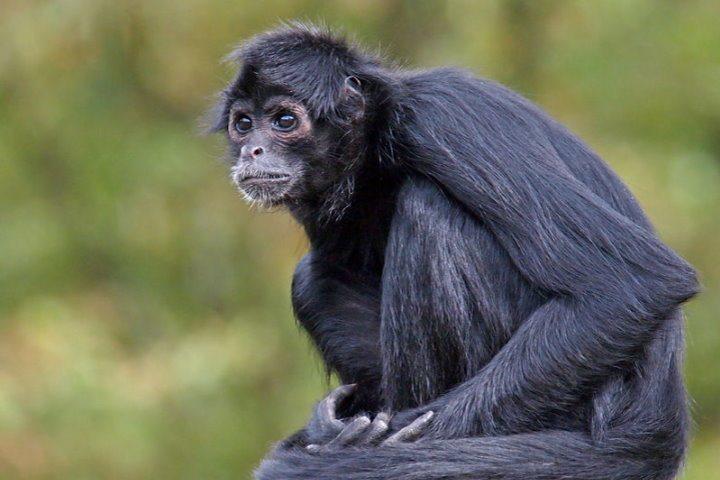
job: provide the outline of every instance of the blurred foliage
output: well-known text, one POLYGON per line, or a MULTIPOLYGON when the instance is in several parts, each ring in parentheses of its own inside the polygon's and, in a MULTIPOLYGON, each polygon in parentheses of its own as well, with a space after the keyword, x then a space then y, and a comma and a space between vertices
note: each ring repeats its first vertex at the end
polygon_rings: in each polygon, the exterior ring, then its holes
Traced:
POLYGON ((406 66, 421 67, 449 64, 465 66, 520 90, 588 140, 626 180, 648 211, 663 238, 700 269, 706 292, 688 306, 688 385, 693 396, 696 437, 685 478, 707 479, 720 469, 717 452, 720 447, 720 333, 716 319, 720 305, 720 7, 717 1, 615 1, 593 2, 348 0, 325 1, 1 0, 0 5, 0 477, 24 479, 244 479, 272 442, 304 423, 313 402, 327 386, 307 341, 294 328, 289 301, 289 282, 293 266, 305 249, 305 241, 287 216, 251 213, 231 188, 221 161, 222 141, 200 137, 195 122, 232 70, 218 61, 238 41, 287 19, 316 19, 341 29, 406 66))

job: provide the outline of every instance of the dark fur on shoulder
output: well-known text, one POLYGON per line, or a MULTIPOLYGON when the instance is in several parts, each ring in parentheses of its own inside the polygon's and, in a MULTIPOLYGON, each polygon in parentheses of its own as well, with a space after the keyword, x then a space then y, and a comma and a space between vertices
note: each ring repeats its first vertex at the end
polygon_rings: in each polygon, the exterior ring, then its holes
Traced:
POLYGON ((313 424, 277 446, 256 472, 257 479, 372 480, 466 479, 545 480, 664 480, 674 478, 685 452, 688 423, 681 371, 683 320, 679 306, 698 292, 694 270, 658 239, 631 193, 601 159, 579 139, 524 98, 499 85, 453 68, 412 72, 383 67, 380 61, 330 34, 312 27, 294 25, 253 38, 232 55, 240 64, 240 74, 224 93, 218 112, 217 130, 227 127, 229 107, 237 97, 268 88, 281 90, 307 105, 319 132, 329 124, 328 137, 340 149, 322 171, 340 171, 333 187, 285 204, 309 234, 311 251, 298 266, 293 283, 293 304, 300 324, 308 331, 328 366, 345 383, 359 384, 353 398, 340 409, 344 416, 393 411, 390 432, 400 430, 424 412, 434 411, 432 422, 417 442, 382 446, 339 446, 312 453, 304 446, 328 440, 313 424))

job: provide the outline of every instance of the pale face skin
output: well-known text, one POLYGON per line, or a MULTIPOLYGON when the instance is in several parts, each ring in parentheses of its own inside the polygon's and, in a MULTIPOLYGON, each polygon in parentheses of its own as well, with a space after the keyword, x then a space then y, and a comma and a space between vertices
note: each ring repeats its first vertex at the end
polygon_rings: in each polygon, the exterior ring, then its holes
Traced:
POLYGON ((247 201, 265 206, 281 205, 293 199, 301 197, 306 189, 303 180, 307 173, 308 157, 315 156, 317 145, 314 136, 314 128, 313 123, 304 105, 287 96, 277 95, 262 99, 242 99, 235 102, 230 109, 228 128, 228 136, 232 146, 234 164, 231 170, 231 178, 247 201))

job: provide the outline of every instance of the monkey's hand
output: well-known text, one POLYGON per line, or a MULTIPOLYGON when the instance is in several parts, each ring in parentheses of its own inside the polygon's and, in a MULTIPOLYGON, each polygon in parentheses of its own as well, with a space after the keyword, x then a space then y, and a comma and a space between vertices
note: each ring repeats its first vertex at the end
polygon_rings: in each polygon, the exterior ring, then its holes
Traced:
POLYGON ((306 435, 307 439, 310 444, 323 444, 330 441, 339 435, 346 428, 346 423, 342 420, 337 418, 337 407, 340 403, 351 395, 356 389, 356 385, 351 384, 338 387, 332 391, 322 400, 316 405, 312 416, 306 428, 306 435))
POLYGON ((382 413, 377 415, 372 422, 367 415, 360 415, 344 421, 337 418, 337 410, 338 404, 350 396, 356 390, 356 385, 343 385, 332 391, 327 397, 317 404, 312 418, 307 427, 307 434, 310 444, 305 448, 312 453, 317 453, 350 445, 371 444, 379 440, 382 435, 387 431, 388 427, 389 416, 382 413))
POLYGON ((352 393, 355 389, 355 385, 346 385, 337 388, 318 404, 308 428, 311 443, 305 448, 312 453, 319 453, 347 446, 366 446, 377 445, 386 446, 398 443, 412 441, 420 437, 432 418, 433 412, 427 412, 400 429, 386 437, 389 429, 390 416, 385 412, 378 413, 372 421, 368 415, 359 415, 345 422, 338 419, 336 414, 337 404, 352 393))

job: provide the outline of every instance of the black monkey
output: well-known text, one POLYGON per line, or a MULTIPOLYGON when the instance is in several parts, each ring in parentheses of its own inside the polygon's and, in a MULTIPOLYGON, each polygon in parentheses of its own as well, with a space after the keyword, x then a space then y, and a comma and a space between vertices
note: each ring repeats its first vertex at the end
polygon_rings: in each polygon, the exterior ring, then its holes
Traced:
POLYGON ((384 67, 378 59, 317 28, 293 25, 255 37, 234 53, 241 71, 221 95, 215 130, 228 132, 234 182, 251 202, 286 207, 306 230, 312 249, 298 265, 293 281, 293 304, 298 319, 318 347, 327 366, 346 384, 319 404, 309 426, 278 445, 255 473, 258 480, 415 479, 673 479, 684 456, 688 423, 680 364, 683 346, 683 320, 679 306, 699 291, 694 270, 659 240, 631 193, 592 150, 529 101, 497 84, 452 68, 413 72, 384 67))

